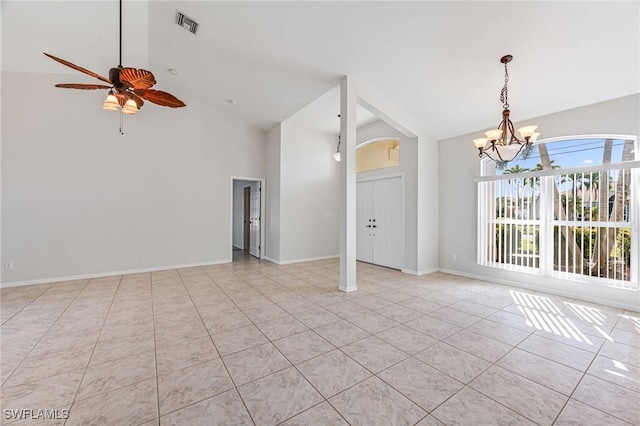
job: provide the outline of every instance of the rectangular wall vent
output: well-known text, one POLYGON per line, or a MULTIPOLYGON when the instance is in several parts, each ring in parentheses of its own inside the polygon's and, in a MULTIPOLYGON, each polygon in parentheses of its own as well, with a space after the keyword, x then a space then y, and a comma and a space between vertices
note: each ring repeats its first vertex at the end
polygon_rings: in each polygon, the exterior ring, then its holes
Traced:
POLYGON ((199 24, 192 19, 176 9, 176 17, 175 22, 182 27, 194 34, 196 34, 199 24))

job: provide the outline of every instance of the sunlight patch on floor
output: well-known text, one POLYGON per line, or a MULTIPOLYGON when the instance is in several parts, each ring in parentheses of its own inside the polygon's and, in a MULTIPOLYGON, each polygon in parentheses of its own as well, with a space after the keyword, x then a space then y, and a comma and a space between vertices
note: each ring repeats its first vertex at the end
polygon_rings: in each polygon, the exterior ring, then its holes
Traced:
POLYGON ((567 318, 555 304, 549 298, 537 295, 511 290, 510 293, 515 303, 525 319, 527 325, 537 329, 570 339, 591 344, 593 343, 573 324, 570 318, 567 318))

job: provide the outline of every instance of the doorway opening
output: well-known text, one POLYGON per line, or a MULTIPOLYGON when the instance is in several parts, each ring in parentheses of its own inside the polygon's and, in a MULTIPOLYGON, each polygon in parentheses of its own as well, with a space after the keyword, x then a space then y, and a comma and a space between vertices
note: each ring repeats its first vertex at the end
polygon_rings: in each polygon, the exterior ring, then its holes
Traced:
POLYGON ((264 251, 264 219, 265 204, 263 193, 264 179, 258 178, 231 177, 231 241, 230 245, 231 251, 230 258, 234 261, 243 259, 262 258, 264 251))

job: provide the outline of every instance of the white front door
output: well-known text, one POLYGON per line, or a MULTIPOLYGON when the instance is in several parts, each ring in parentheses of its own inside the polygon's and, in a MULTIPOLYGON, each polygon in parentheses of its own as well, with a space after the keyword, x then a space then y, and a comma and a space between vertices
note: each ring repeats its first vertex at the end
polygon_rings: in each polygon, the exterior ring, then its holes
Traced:
POLYGON ((261 238, 261 191, 260 182, 255 182, 251 184, 250 203, 250 238, 249 251, 251 255, 260 258, 261 238))
POLYGON ((378 179, 380 180, 357 182, 357 213, 356 224, 357 228, 356 259, 361 261, 398 269, 403 267, 403 186, 401 177, 378 179))
POLYGON ((373 263, 372 252, 372 244, 371 240, 372 236, 373 212, 373 181, 357 182, 356 203, 356 225, 357 229, 356 238, 356 259, 368 263, 373 263))
POLYGON ((372 263, 401 270, 403 262, 403 192, 402 181, 400 177, 385 179, 375 180, 374 183, 372 237, 372 263))

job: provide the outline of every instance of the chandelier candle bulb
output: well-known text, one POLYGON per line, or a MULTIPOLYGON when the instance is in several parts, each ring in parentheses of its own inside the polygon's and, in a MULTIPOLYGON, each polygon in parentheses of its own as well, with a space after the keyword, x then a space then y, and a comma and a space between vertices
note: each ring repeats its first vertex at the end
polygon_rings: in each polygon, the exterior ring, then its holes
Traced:
POLYGON ((476 148, 481 149, 485 147, 488 140, 488 138, 476 138, 478 139, 474 139, 473 142, 475 144, 476 148))
POLYGON ((500 129, 495 129, 485 132, 486 137, 492 142, 499 141, 502 135, 502 130, 500 129))
POLYGON ((518 129, 518 131, 523 138, 526 139, 531 137, 535 132, 538 126, 534 125, 528 125, 530 126, 525 126, 518 129))

